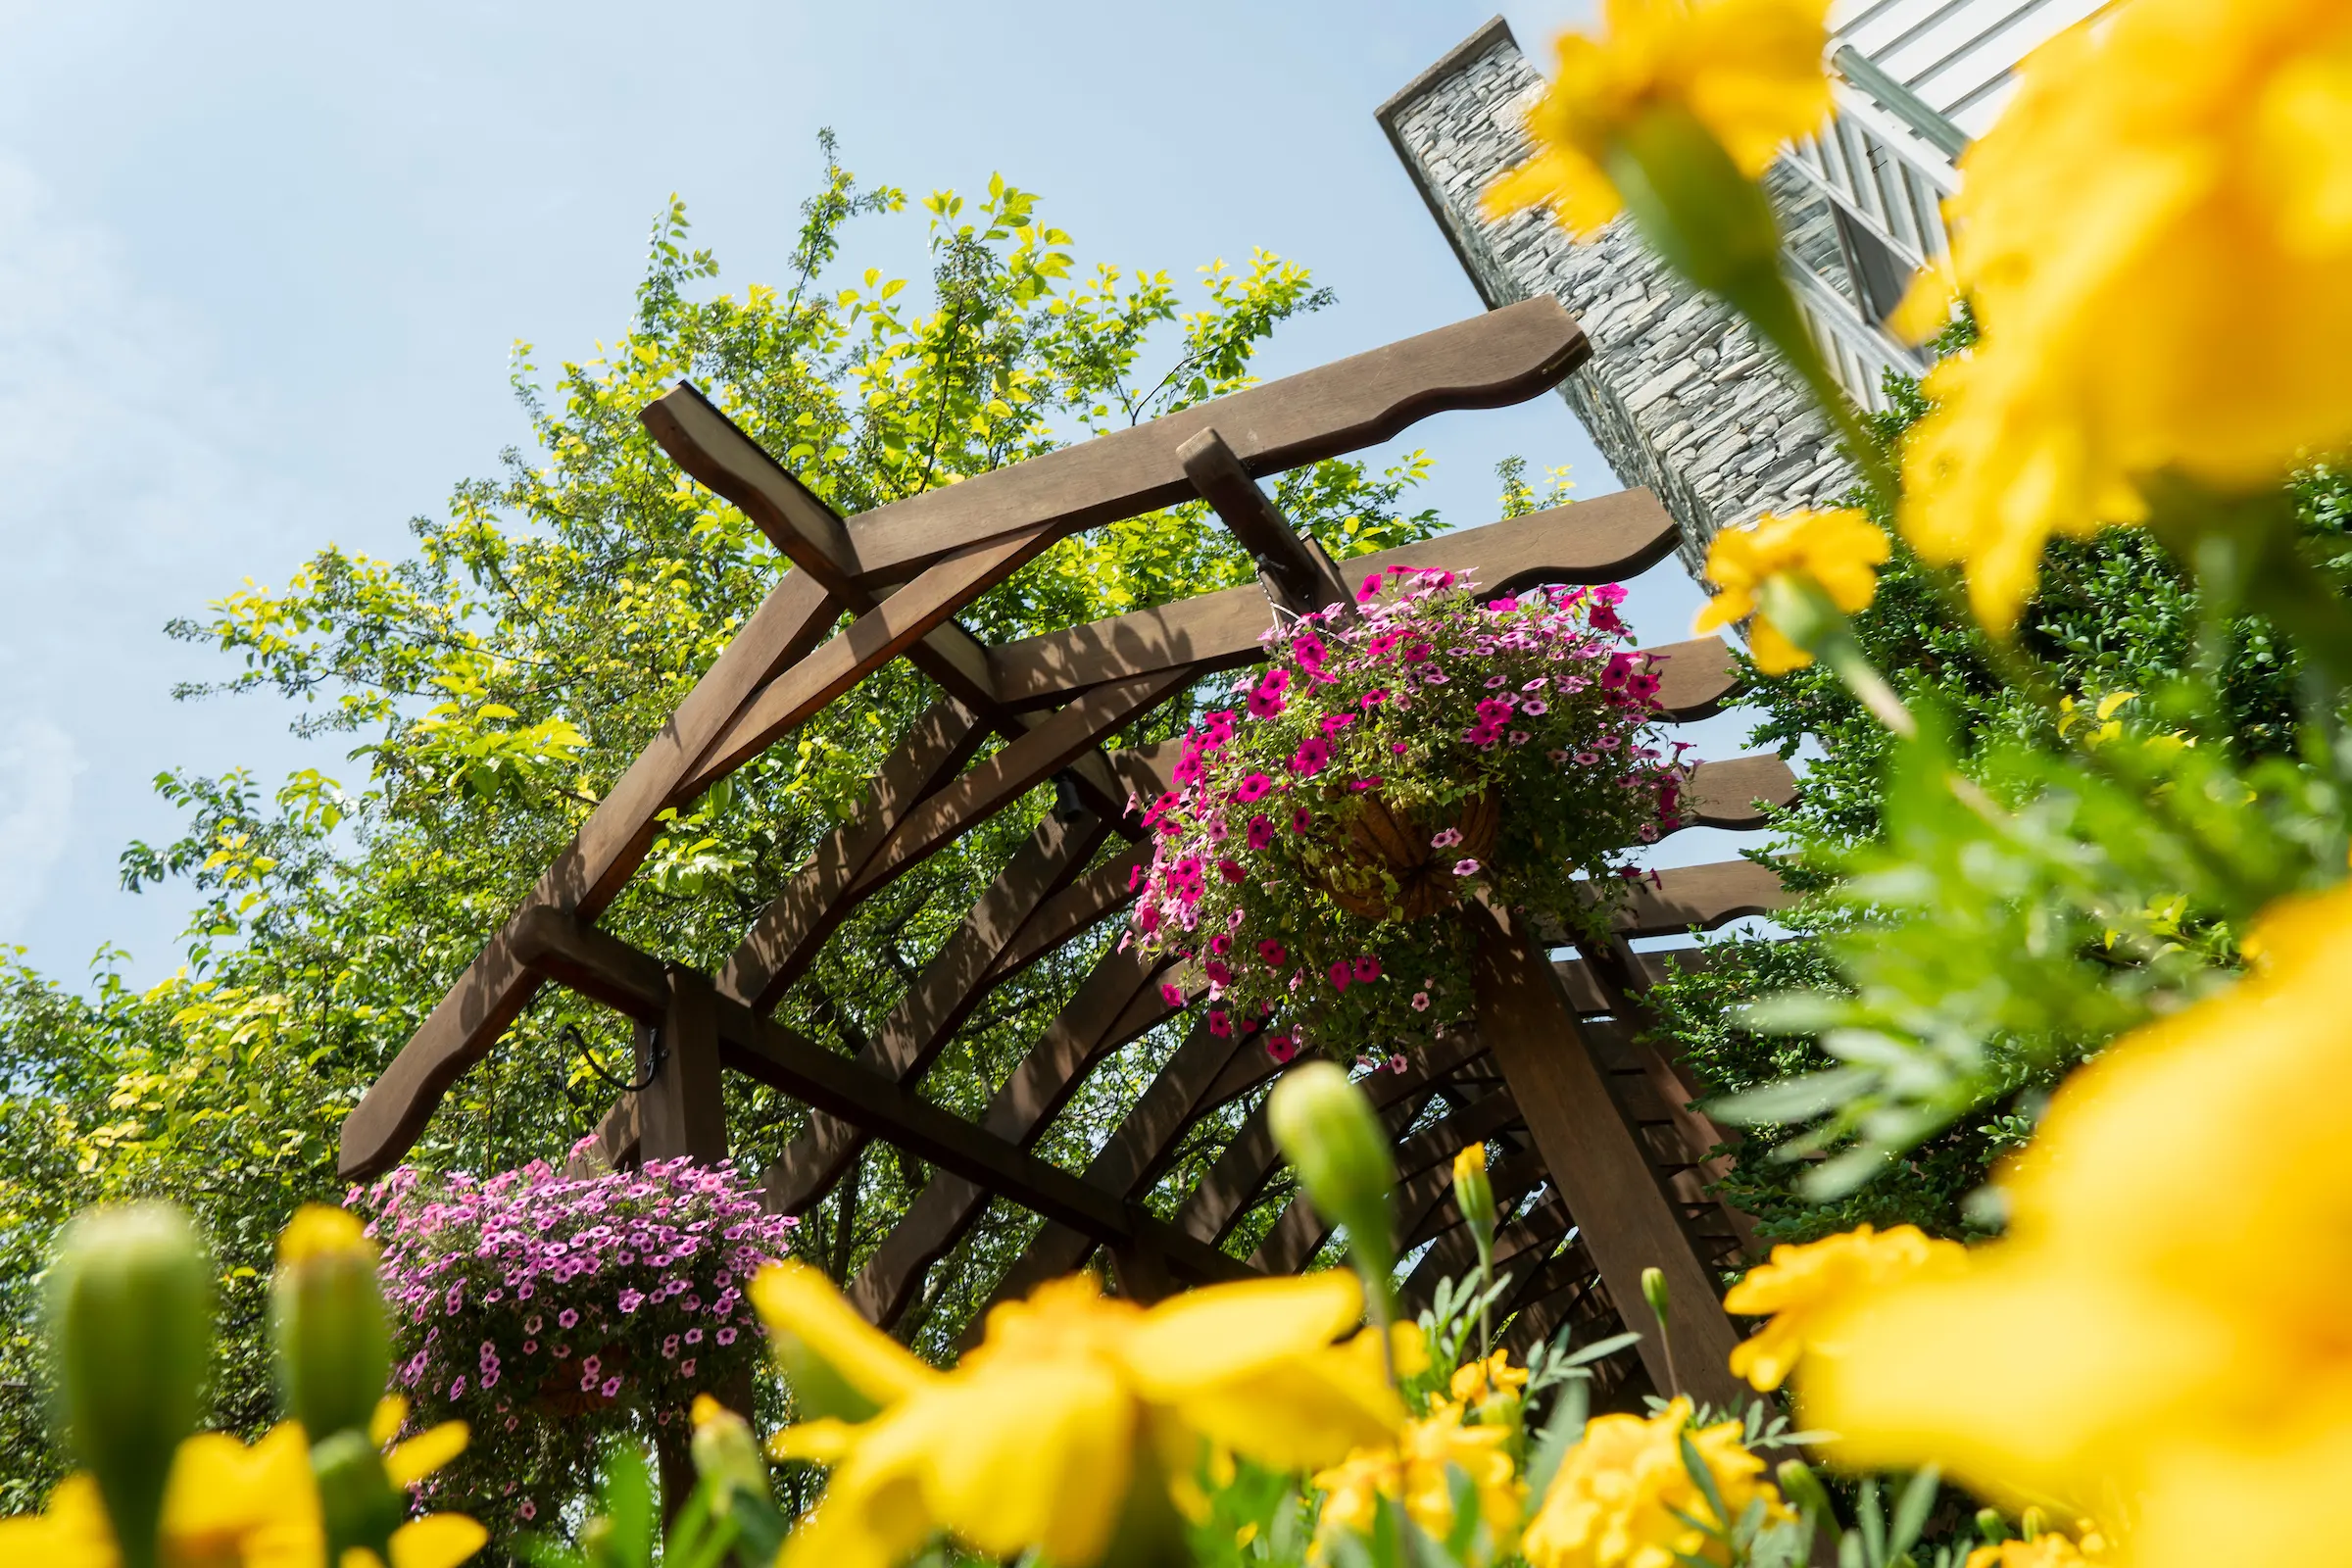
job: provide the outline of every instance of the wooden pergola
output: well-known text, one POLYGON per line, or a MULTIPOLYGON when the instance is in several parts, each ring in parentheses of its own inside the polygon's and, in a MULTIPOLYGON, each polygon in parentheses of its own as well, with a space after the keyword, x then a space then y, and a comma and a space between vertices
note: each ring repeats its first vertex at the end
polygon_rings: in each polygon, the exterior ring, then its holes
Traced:
MULTIPOLYGON (((1257 479, 1389 439, 1427 414, 1521 402, 1554 387, 1590 355, 1582 330, 1554 300, 1537 299, 844 519, 685 383, 645 409, 644 422, 684 470, 754 519, 792 566, 344 1123, 340 1167, 354 1179, 384 1171, 416 1140, 446 1091, 553 981, 658 1030, 662 1048, 646 1087, 615 1103, 598 1134, 612 1160, 727 1154, 726 1077, 738 1071, 807 1103, 809 1123, 765 1175, 769 1206, 800 1213, 828 1194, 870 1140, 887 1142, 934 1167, 914 1204, 847 1287, 861 1311, 888 1327, 994 1198, 1044 1217, 996 1296, 1016 1296, 1107 1250, 1119 1289, 1136 1296, 1305 1265, 1330 1234, 1304 1199, 1292 1200, 1247 1259, 1223 1247, 1279 1174, 1261 1093, 1282 1070, 1258 1044, 1191 1027, 1082 1173, 1048 1162, 1032 1150, 1098 1064, 1176 1013, 1160 983, 1199 995, 1201 978, 1163 958, 1108 949, 974 1121, 923 1099, 923 1075, 994 987, 1125 909, 1151 842, 1127 801, 1162 793, 1174 747, 1106 751, 1105 741, 1208 676, 1257 662, 1273 603, 1305 610, 1347 593, 1332 561, 1285 520, 1257 479), (892 661, 905 658, 940 691, 853 809, 764 910, 715 976, 634 948, 596 923, 648 852, 663 809, 683 807, 892 661), (770 1015, 851 910, 898 876, 1056 777, 1069 785, 855 1058, 824 1048, 770 1015), (952 617, 1062 537, 1197 497, 1206 501, 1258 562, 1260 582, 998 647, 983 646, 952 617), (1258 1102, 1172 1219, 1144 1206, 1190 1127, 1248 1096, 1258 1102)), ((1611 940, 1554 963, 1550 938, 1482 907, 1476 1023, 1366 1086, 1396 1134, 1408 1299, 1474 1258, 1447 1181, 1450 1156, 1469 1142, 1497 1143, 1498 1266, 1512 1274, 1515 1350, 1571 1324, 1582 1338, 1641 1326, 1641 1271, 1663 1268, 1677 1303, 1672 1332, 1683 1388, 1723 1407, 1737 1396, 1723 1362, 1737 1336, 1717 1303, 1719 1276, 1753 1241, 1746 1217, 1707 1196, 1722 1139, 1679 1066, 1642 1038, 1642 993, 1662 971, 1628 939, 1713 926, 1784 902, 1770 872, 1740 860, 1666 871, 1637 887, 1611 940)), ((1396 564, 1475 565, 1485 588, 1621 580, 1666 559, 1676 530, 1652 495, 1636 490, 1349 561, 1350 572, 1396 564)), ((1700 764, 1687 789, 1690 823, 1751 828, 1794 791, 1786 765, 1770 756, 1700 764)), ((1726 647, 1712 637, 1655 650, 1670 719, 1713 712, 1735 679, 1726 647)), ((1648 1384, 1667 1386, 1666 1348, 1652 1333, 1641 1348, 1648 1384)))

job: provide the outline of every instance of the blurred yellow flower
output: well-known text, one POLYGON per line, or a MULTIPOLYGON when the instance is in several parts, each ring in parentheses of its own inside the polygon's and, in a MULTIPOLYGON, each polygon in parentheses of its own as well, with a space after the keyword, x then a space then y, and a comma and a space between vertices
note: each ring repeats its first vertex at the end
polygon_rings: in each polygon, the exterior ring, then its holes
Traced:
POLYGON ((2337 0, 2130 0, 2045 45, 2024 65, 2018 97, 1962 161, 1962 191, 1949 203, 1956 280, 1969 294, 1984 336, 1973 351, 1936 368, 1926 388, 1939 408, 1912 431, 1906 450, 1902 531, 1929 561, 1966 564, 1973 606, 1986 626, 2006 631, 2033 587, 2044 542, 2144 517, 2134 477, 2173 467, 2219 489, 2269 484, 2303 455, 2352 443, 2352 10, 2337 0))
POLYGON ((1731 1518, 1719 1521, 1685 1465, 1679 1441, 1693 1415, 1690 1399, 1680 1397, 1647 1420, 1625 1414, 1604 1414, 1590 1421, 1582 1441, 1569 1450, 1522 1541, 1522 1551, 1534 1568, 1676 1568, 1689 1559, 1726 1565, 1729 1554, 1686 1519, 1729 1528, 1756 1498, 1770 1521, 1794 1518, 1770 1481, 1763 1479, 1764 1462, 1741 1446, 1740 1422, 1728 1421, 1690 1433, 1731 1518))
POLYGON ((1726 1311, 1746 1315, 1771 1315, 1771 1321, 1733 1350, 1729 1369, 1763 1393, 1780 1386, 1830 1315, 1892 1285, 1928 1274, 1953 1274, 1966 1267, 1966 1250, 1956 1243, 1928 1237, 1915 1226, 1903 1225, 1879 1234, 1868 1225, 1801 1246, 1776 1246, 1768 1261, 1753 1268, 1724 1297, 1726 1311))
MULTIPOLYGON (((1751 525, 1719 531, 1710 546, 1704 573, 1719 591, 1697 617, 1693 629, 1702 634, 1756 613, 1756 594, 1768 578, 1798 572, 1811 579, 1840 612, 1851 613, 1868 607, 1876 595, 1876 568, 1886 562, 1891 550, 1886 535, 1858 511, 1837 510, 1762 515, 1751 525)), ((1750 653, 1762 672, 1777 675, 1812 663, 1812 657, 1760 615, 1751 628, 1750 653)))
POLYGON ((834 1466, 823 1503, 785 1545, 783 1568, 888 1568, 944 1530, 986 1553, 1007 1557, 1038 1547, 1059 1568, 1087 1568, 1101 1558, 1135 1488, 1154 1488, 1164 1507, 1169 1477, 1188 1474, 1205 1444, 1277 1469, 1305 1469, 1338 1461, 1352 1447, 1385 1443, 1404 1417, 1379 1367, 1378 1343, 1332 1343, 1362 1318, 1361 1289, 1349 1272, 1208 1287, 1148 1308, 1102 1297, 1091 1275, 1060 1280, 990 1312, 985 1341, 951 1373, 918 1376, 850 1331, 834 1305, 805 1287, 754 1289, 754 1299, 772 1329, 819 1351, 832 1345, 859 1361, 863 1391, 881 1399, 880 1413, 861 1423, 823 1419, 785 1429, 773 1446, 779 1457, 811 1459, 834 1466))
POLYGON ((2344 1137, 2342 1105, 2352 1102, 2352 1024, 2342 1004, 2343 975, 2352 971, 2352 887, 2279 905, 2256 928, 2257 970, 2229 992, 2133 1032, 2060 1087, 2034 1142, 2003 1174, 2011 1221, 2003 1241, 1974 1250, 1965 1274, 1891 1288, 1829 1327, 1796 1375, 1805 1419, 1841 1435, 1831 1451, 1846 1463, 1903 1468, 1936 1460, 1961 1484, 2013 1505, 2034 1504, 2098 1520, 2133 1568, 2312 1560, 2311 1499, 2352 1494, 2352 1346, 2344 1310, 2352 1296, 2352 1140, 2344 1137))
POLYGON ((1527 1384, 1528 1372, 1524 1367, 1514 1367, 1509 1364, 1506 1351, 1498 1350, 1483 1361, 1474 1359, 1456 1369, 1449 1382, 1448 1394, 1453 1400, 1467 1406, 1475 1406, 1495 1393, 1516 1393, 1527 1384))
POLYGON ((1669 105, 1689 112, 1721 143, 1740 172, 1751 178, 1764 171, 1785 141, 1819 126, 1831 110, 1830 90, 1823 64, 1827 0, 1603 0, 1603 37, 1564 31, 1555 43, 1559 71, 1526 122, 1537 155, 1488 187, 1485 206, 1494 215, 1544 203, 1578 238, 1592 238, 1622 210, 1623 200, 1607 170, 1611 146, 1651 108, 1669 105))
POLYGON ((378 1254, 374 1243, 366 1236, 363 1222, 348 1210, 325 1204, 310 1203, 302 1204, 277 1237, 276 1261, 280 1267, 293 1267, 316 1258, 357 1253, 372 1259, 378 1254))
POLYGON ((1448 1468, 1457 1467, 1477 1489, 1480 1516, 1491 1536, 1491 1557, 1507 1556, 1521 1521, 1525 1492, 1508 1449, 1509 1432, 1502 1426, 1464 1425, 1462 1405, 1440 1400, 1426 1417, 1408 1422, 1391 1446, 1356 1448, 1342 1463, 1313 1475, 1312 1486, 1323 1494, 1319 1536, 1342 1530, 1368 1536, 1373 1529, 1379 1497, 1399 1503, 1418 1527, 1443 1542, 1456 1523, 1448 1468))
MULTIPOLYGON (((226 1433, 202 1433, 185 1440, 176 1451, 166 1494, 161 1539, 163 1568, 321 1568, 327 1541, 303 1428, 285 1421, 248 1447, 226 1433)), ((59 1484, 44 1514, 0 1521, 0 1563, 51 1564, 56 1568, 118 1568, 120 1559, 96 1481, 85 1473, 59 1484)), ((402 1524, 391 1536, 391 1568, 454 1568, 475 1554, 488 1540, 482 1526, 461 1514, 433 1514, 402 1524)), ((447 1423, 394 1449, 387 1462, 397 1486, 421 1478, 464 1446, 464 1423, 447 1423)), ((374 1553, 354 1547, 340 1568, 372 1568, 374 1553)))
POLYGON ((2086 1529, 2081 1544, 2063 1534, 2043 1533, 2031 1542, 2016 1540, 1976 1547, 1969 1555, 1963 1568, 2081 1568, 2105 1561, 2104 1542, 2094 1531, 2086 1529))

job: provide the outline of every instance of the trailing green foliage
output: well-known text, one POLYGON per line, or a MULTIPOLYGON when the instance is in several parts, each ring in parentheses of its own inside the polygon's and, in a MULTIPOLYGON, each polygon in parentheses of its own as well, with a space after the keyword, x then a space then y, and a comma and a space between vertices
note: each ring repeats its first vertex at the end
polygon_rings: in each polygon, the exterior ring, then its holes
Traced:
MULTIPOLYGON (((1950 576, 1923 565, 1898 541, 1874 605, 1853 619, 1864 652, 1928 725, 1926 741, 1906 751, 1821 666, 1752 685, 1757 742, 1810 758, 1802 799, 1780 816, 1781 848, 1763 857, 1807 897, 1783 918, 1796 941, 1724 940, 1654 995, 1678 1049, 1728 1101, 1718 1110, 1754 1127, 1725 1191, 1760 1216, 1767 1238, 1800 1241, 1869 1221, 1962 1234, 1999 1224, 1997 1209, 1971 1201, 1998 1157, 2025 1143, 2055 1081, 2123 1031, 2204 993, 2238 967, 2245 920, 2267 901, 2340 878, 2347 808, 2322 716, 2301 710, 2295 661, 2263 620, 2208 614, 2195 589, 2148 531, 2119 529, 2050 550, 2038 593, 2013 645, 1994 644, 1961 608, 1950 576)), ((2352 477, 2323 467, 2291 487, 2308 549, 2341 569, 2352 477)), ((1889 378, 1894 405, 1875 433, 1891 447, 1926 410, 1915 384, 1889 378)))

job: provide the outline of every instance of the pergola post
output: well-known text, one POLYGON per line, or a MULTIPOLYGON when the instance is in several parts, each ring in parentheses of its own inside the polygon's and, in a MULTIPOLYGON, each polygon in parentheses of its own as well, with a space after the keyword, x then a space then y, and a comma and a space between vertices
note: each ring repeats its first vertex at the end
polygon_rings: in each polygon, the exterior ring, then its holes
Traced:
POLYGON ((679 964, 665 964, 666 1002, 660 1028, 658 1058, 649 1084, 638 1093, 639 1157, 647 1161, 689 1156, 702 1163, 716 1163, 727 1156, 727 1129, 714 991, 707 976, 679 964))
POLYGON ((1477 1024, 1621 1317, 1644 1330, 1639 1353, 1659 1391, 1679 1390, 1721 1410, 1742 1409, 1747 1391, 1728 1370, 1727 1360, 1740 1338, 1722 1309, 1713 1273, 1703 1264, 1660 1188, 1641 1148, 1613 1102, 1573 1007, 1562 992, 1546 953, 1523 918, 1473 901, 1461 913, 1475 937, 1474 978, 1477 1024), (1653 1266, 1664 1272, 1670 1298, 1670 1322, 1664 1337, 1640 1323, 1642 1271, 1653 1266))

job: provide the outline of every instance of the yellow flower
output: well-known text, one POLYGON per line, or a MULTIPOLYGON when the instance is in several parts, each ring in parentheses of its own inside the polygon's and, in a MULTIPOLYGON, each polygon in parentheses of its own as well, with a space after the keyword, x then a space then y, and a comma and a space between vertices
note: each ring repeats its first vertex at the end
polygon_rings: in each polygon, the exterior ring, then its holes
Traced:
POLYGON ((1733 1350, 1729 1369, 1763 1393, 1777 1389, 1832 1314, 1894 1284, 1929 1274, 1951 1274, 1966 1266, 1966 1250, 1956 1243, 1928 1237, 1915 1226, 1903 1225, 1879 1234, 1866 1224, 1854 1230, 1801 1246, 1778 1245, 1767 1262, 1750 1270, 1724 1298, 1727 1311, 1748 1315, 1771 1315, 1771 1322, 1733 1350))
POLYGON ((756 1281, 752 1297, 776 1335, 793 1337, 881 1408, 869 1421, 808 1421, 779 1434, 773 1452, 834 1466, 823 1503, 786 1544, 783 1568, 888 1568, 944 1529, 987 1554, 1008 1556, 1038 1547, 1060 1568, 1087 1568, 1101 1558, 1135 1486, 1166 1490, 1165 1476, 1189 1472, 1205 1444, 1278 1469, 1304 1469, 1337 1461, 1351 1447, 1385 1441, 1404 1415, 1380 1372, 1376 1341, 1335 1347, 1334 1338, 1361 1320, 1361 1289, 1346 1271, 1212 1287, 1148 1308, 1102 1297, 1091 1275, 1057 1281, 990 1312, 985 1341, 951 1373, 936 1373, 855 1318, 843 1302, 778 1266, 756 1281))
POLYGON ((1979 1546, 1970 1553, 1963 1568, 2082 1568, 2104 1561, 2104 1541, 2086 1524, 2081 1544, 2063 1534, 2043 1533, 2031 1542, 2019 1540, 1979 1546))
POLYGON ((1740 1424, 1732 1420, 1690 1433, 1732 1518, 1718 1521, 1685 1465, 1678 1441, 1693 1415, 1690 1399, 1679 1398, 1647 1420, 1625 1414, 1604 1414, 1590 1421, 1582 1441, 1570 1449, 1522 1542, 1521 1549, 1534 1568, 1677 1568, 1686 1556, 1724 1565, 1729 1555, 1684 1518, 1728 1528, 1759 1497, 1769 1520, 1793 1518, 1771 1482, 1763 1479, 1764 1462, 1740 1444, 1740 1424))
POLYGON ((374 1244, 366 1236, 363 1222, 348 1210, 325 1204, 308 1203, 301 1205, 279 1235, 276 1245, 276 1261, 280 1267, 291 1268, 314 1259, 357 1253, 372 1260, 378 1254, 374 1244))
POLYGON ((1797 1373, 1806 1421, 1838 1432, 1838 1457, 1870 1467, 1941 1462, 1956 1481, 2014 1506, 2034 1503, 2132 1529, 2122 1555, 2137 1568, 2312 1560, 2312 1499, 2352 1494, 2352 1337, 2345 1333, 2345 1302, 2352 1299, 2352 1142, 2343 1135, 2341 1106, 2352 1099, 2352 1027, 2342 1004, 2342 976, 2352 968, 2352 888, 2279 905, 2257 927, 2260 967, 2230 991, 2134 1032, 2072 1077, 2055 1096, 2035 1142, 2003 1174, 2011 1223, 2003 1241, 1975 1250, 1964 1275, 1895 1287, 1835 1324, 1835 1353, 1818 1345, 1797 1373))
MULTIPOLYGON (((1704 573, 1719 591, 1698 615, 1693 630, 1704 633, 1756 613, 1756 594, 1770 577, 1802 572, 1841 611, 1850 614, 1867 607, 1876 595, 1876 567, 1888 561, 1890 546, 1884 532, 1857 511, 1838 510, 1763 515, 1752 525, 1720 531, 1711 544, 1704 573)), ((1760 671, 1778 675, 1812 663, 1812 657, 1760 615, 1753 624, 1749 648, 1760 671)))
MULTIPOLYGON (((200 1433, 185 1440, 176 1450, 166 1492, 161 1536, 163 1568, 321 1568, 327 1542, 305 1431, 296 1423, 283 1421, 249 1447, 225 1433, 200 1433)), ((78 1472, 58 1485, 43 1515, 0 1520, 0 1564, 42 1564, 62 1568, 118 1568, 121 1559, 94 1477, 78 1472)), ((454 1568, 477 1552, 488 1537, 479 1525, 463 1515, 438 1514, 408 1522, 392 1534, 392 1568, 454 1568)), ((447 1423, 395 1449, 387 1461, 396 1485, 409 1486, 464 1446, 464 1423, 447 1423), (455 1448, 448 1444, 451 1427, 457 1428, 455 1448)), ((377 1568, 373 1552, 347 1551, 341 1568, 377 1568)), ((388 1399, 395 1431, 406 1404, 388 1399)))
POLYGON ((1484 1361, 1474 1360, 1458 1368, 1450 1379, 1448 1393, 1452 1399, 1469 1407, 1482 1402, 1493 1393, 1514 1393, 1524 1387, 1529 1377, 1525 1367, 1513 1367, 1508 1364, 1507 1352, 1498 1349, 1484 1361))
POLYGON ((1323 1495, 1319 1536, 1342 1530, 1369 1536, 1381 1496, 1399 1503, 1418 1527, 1442 1542, 1455 1524, 1449 1467, 1458 1468, 1477 1488, 1480 1516, 1491 1536, 1493 1556, 1507 1555, 1522 1516, 1525 1493, 1506 1446, 1510 1434, 1501 1426, 1463 1425, 1463 1406, 1439 1400, 1426 1417, 1406 1423, 1393 1446, 1356 1448, 1340 1464, 1315 1474, 1311 1483, 1323 1495))
POLYGON ((1784 142, 1818 126, 1830 112, 1830 88, 1823 69, 1826 0, 1603 0, 1604 39, 1565 31, 1556 42, 1558 73, 1526 122, 1539 151, 1528 163, 1498 178, 1486 194, 1487 208, 1497 214, 1539 204, 1552 205, 1562 224, 1583 239, 1594 236, 1623 208, 1622 198, 1607 170, 1611 147, 1648 109, 1669 105, 1689 111, 1722 144, 1741 172, 1752 178, 1766 168, 1784 142))
MULTIPOLYGON (((224 1433, 202 1433, 185 1440, 177 1449, 166 1490, 161 1535, 162 1562, 172 1568, 318 1568, 324 1556, 324 1536, 303 1430, 289 1422, 276 1427, 250 1447, 224 1433)), ((97 1483, 84 1472, 60 1483, 44 1515, 0 1522, 0 1562, 55 1564, 57 1568, 113 1568, 120 1561, 97 1483)))
POLYGON ((1912 432, 1905 458, 1904 534, 1928 560, 1966 563, 1973 605, 1986 626, 2007 630, 2032 588, 2045 540, 2143 518, 2135 478, 2170 467, 2226 490, 2269 484, 2304 453, 2352 443, 2352 10, 2337 0, 2131 0, 2048 43, 2026 63, 2017 99, 1962 160, 1963 187, 1950 204, 1956 281, 1969 292, 1984 335, 1974 351, 1936 369, 1926 390, 1941 406, 1912 432))

